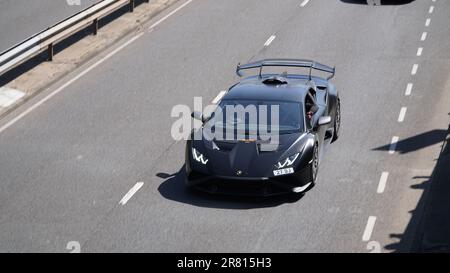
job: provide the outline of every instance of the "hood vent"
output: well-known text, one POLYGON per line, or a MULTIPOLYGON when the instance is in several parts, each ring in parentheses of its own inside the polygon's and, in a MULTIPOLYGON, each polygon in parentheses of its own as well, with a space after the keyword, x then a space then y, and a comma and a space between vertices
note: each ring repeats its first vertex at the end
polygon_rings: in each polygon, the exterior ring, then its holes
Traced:
MULTIPOLYGON (((219 151, 229 152, 233 150, 236 145, 237 145, 238 141, 229 141, 231 142, 223 141, 215 141, 213 145, 213 150, 215 145, 215 147, 218 147, 214 150, 221 150, 219 151)), ((258 153, 269 153, 278 151, 280 147, 280 145, 272 145, 269 143, 261 143, 261 141, 256 141, 256 146, 258 153)))

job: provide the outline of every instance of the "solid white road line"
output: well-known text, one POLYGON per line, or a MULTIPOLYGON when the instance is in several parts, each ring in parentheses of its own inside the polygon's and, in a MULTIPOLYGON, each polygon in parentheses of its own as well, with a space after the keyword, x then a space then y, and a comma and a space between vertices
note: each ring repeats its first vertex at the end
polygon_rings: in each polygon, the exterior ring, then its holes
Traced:
POLYGON ((140 33, 132 38, 128 41, 117 48, 98 61, 76 76, 68 81, 64 84, 33 105, 17 116, 5 124, 0 128, 0 133, 7 129, 12 125, 17 122, 30 113, 38 107, 59 93, 67 87, 82 77, 102 63, 130 44, 139 38, 144 34, 140 33))
POLYGON ((379 182, 377 190, 377 194, 378 193, 380 194, 384 192, 388 178, 389 174, 388 172, 382 172, 379 182))
POLYGON ((431 20, 431 18, 427 18, 425 24, 426 27, 430 26, 431 20))
POLYGON ((427 32, 423 32, 421 36, 421 41, 425 41, 427 37, 427 32))
POLYGON ((417 51, 417 56, 421 56, 423 52, 423 47, 419 47, 417 51))
POLYGON ((399 114, 398 121, 398 122, 402 122, 404 121, 407 109, 407 107, 402 107, 399 114))
POLYGON ((413 89, 413 85, 412 83, 408 83, 406 88, 405 95, 407 96, 411 95, 412 89, 413 89))
POLYGON ((144 184, 143 182, 139 182, 135 184, 124 197, 120 200, 119 204, 124 205, 129 201, 132 197, 144 184))
POLYGON ((304 0, 301 4, 301 5, 299 6, 304 7, 308 4, 310 0, 304 0))
POLYGON ((172 11, 168 14, 150 26, 148 29, 151 29, 155 27, 164 21, 177 12, 186 6, 194 0, 188 0, 188 1, 184 3, 174 10, 172 11))
POLYGON ((7 87, 6 86, 4 87, 0 87, 0 107, 7 107, 13 104, 20 99, 25 95, 25 93, 21 91, 7 87))
MULTIPOLYGON (((58 88, 23 112, 2 126, 0 128, 0 133, 1 133, 8 128, 17 122, 30 113, 38 107, 59 93, 67 87, 82 77, 102 63, 132 43, 143 35, 145 33, 140 33, 135 36, 114 50, 79 74, 58 88)), ((155 27, 184 7, 194 0, 188 0, 188 1, 153 24, 150 29, 155 27)))
POLYGON ((418 70, 419 66, 418 64, 414 64, 411 71, 411 75, 416 75, 418 70))
POLYGON ((389 154, 394 154, 396 149, 397 144, 399 139, 400 138, 396 136, 395 135, 392 139, 389 149, 389 154))
POLYGON ((220 91, 218 95, 214 98, 212 102, 213 104, 217 104, 222 98, 226 93, 228 91, 224 90, 222 91, 220 91))
POLYGON ((429 10, 429 14, 432 14, 434 11, 434 6, 430 6, 429 10))
POLYGON ((272 36, 268 38, 269 39, 265 42, 264 46, 266 47, 270 45, 276 37, 277 36, 273 35, 272 36))
POLYGON ((377 218, 374 216, 369 216, 364 232, 362 238, 363 241, 366 242, 370 240, 375 224, 377 218))

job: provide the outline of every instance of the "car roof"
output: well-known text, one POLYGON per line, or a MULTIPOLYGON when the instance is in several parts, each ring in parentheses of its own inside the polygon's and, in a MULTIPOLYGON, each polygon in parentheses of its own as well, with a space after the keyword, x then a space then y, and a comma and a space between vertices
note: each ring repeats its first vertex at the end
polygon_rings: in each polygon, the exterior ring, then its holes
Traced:
POLYGON ((248 77, 232 87, 230 89, 223 98, 222 100, 243 100, 282 101, 303 102, 306 94, 312 87, 309 82, 310 82, 307 76, 296 75, 292 77, 292 75, 281 77, 278 75, 263 75, 262 77, 256 76, 248 77), (286 83, 279 83, 280 80, 286 83), (274 82, 270 82, 270 80, 274 80, 274 82), (270 83, 267 82, 268 78, 270 83))

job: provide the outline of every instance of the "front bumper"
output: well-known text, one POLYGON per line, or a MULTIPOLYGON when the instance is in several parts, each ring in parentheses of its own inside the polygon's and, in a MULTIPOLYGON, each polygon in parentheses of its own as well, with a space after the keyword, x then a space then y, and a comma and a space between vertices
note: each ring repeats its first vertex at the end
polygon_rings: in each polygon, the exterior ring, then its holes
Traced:
POLYGON ((293 192, 300 193, 308 190, 310 187, 308 186, 312 181, 311 169, 309 165, 307 167, 299 171, 289 175, 274 177, 261 177, 257 178, 241 177, 235 177, 218 176, 205 174, 195 171, 190 171, 186 177, 186 185, 197 189, 201 191, 213 194, 238 195, 243 196, 270 196, 293 193, 293 192))

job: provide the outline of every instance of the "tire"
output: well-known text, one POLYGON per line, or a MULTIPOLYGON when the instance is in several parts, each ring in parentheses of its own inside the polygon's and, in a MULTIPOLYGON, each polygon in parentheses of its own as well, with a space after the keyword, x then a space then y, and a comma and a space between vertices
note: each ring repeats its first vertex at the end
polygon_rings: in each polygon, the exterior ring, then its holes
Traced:
POLYGON ((310 166, 310 175, 311 179, 309 187, 301 193, 297 193, 299 196, 309 191, 314 187, 316 183, 319 166, 318 149, 318 147, 317 143, 314 147, 313 157, 310 166))
POLYGON ((334 127, 334 131, 332 141, 331 141, 332 143, 336 141, 339 137, 339 133, 341 125, 341 113, 340 104, 340 100, 338 97, 337 101, 335 118, 334 127))

